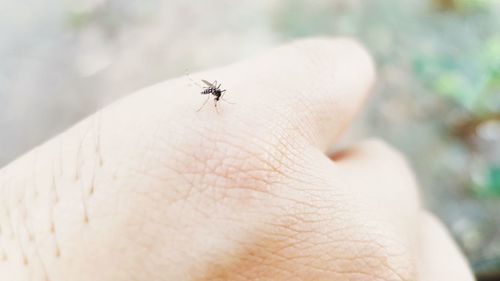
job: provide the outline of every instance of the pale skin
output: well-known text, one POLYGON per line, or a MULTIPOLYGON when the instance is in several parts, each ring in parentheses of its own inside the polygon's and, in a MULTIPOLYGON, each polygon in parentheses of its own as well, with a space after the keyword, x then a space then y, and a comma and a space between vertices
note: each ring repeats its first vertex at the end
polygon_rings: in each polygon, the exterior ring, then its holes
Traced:
POLYGON ((133 94, 105 108, 0 170, 0 280, 20 281, 29 280, 72 281, 193 280, 404 280, 433 281, 444 280, 469 281, 473 278, 464 258, 442 225, 422 207, 413 174, 401 154, 380 140, 366 140, 333 154, 326 154, 327 149, 336 143, 366 99, 375 80, 373 61, 360 45, 348 39, 308 39, 286 45, 233 65, 191 75, 196 80, 220 81, 231 104, 220 101, 218 114, 210 102, 199 112, 195 112, 204 99, 185 77, 163 82, 133 94))

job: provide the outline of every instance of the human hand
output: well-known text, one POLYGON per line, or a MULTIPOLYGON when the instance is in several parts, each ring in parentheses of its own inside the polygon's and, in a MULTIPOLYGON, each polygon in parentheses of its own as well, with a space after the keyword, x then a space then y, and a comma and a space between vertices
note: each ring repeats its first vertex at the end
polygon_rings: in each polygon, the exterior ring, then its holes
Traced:
POLYGON ((195 112, 204 99, 185 77, 158 84, 127 97, 93 115, 0 171, 1 202, 0 217, 0 240, 4 258, 0 265, 0 280, 107 280, 111 281, 150 280, 416 280, 474 280, 465 261, 439 223, 422 209, 412 173, 401 155, 381 141, 369 140, 332 155, 325 155, 325 151, 336 141, 360 107, 374 80, 374 68, 368 54, 357 44, 345 39, 312 39, 297 42, 230 66, 193 75, 194 79, 218 80, 227 91, 225 98, 236 104, 219 103, 219 113, 209 103, 201 112, 195 112))

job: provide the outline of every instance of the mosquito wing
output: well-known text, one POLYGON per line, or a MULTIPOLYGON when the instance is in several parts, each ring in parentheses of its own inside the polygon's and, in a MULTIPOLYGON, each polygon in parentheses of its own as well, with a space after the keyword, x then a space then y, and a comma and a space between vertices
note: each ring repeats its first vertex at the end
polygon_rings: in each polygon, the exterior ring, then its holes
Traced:
POLYGON ((215 87, 213 84, 207 81, 202 79, 201 81, 207 85, 209 87, 215 87))

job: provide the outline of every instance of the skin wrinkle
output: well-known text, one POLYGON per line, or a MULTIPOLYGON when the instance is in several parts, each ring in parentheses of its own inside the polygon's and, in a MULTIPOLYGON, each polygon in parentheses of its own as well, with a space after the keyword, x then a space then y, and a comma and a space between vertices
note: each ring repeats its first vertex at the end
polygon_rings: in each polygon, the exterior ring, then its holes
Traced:
MULTIPOLYGON (((316 228, 312 227, 308 232, 301 231, 287 227, 289 230, 297 232, 308 233, 314 234, 323 235, 326 241, 328 241, 324 243, 329 243, 332 241, 336 241, 336 236, 337 238, 339 233, 346 232, 347 229, 351 231, 347 233, 367 233, 364 235, 365 239, 356 239, 352 236, 346 237, 342 237, 343 241, 345 239, 353 243, 373 243, 371 237, 373 232, 363 232, 363 226, 357 226, 355 225, 350 227, 341 227, 333 229, 326 233, 318 232, 314 230, 316 228), (335 233, 334 237, 331 233, 335 233)), ((387 244, 384 244, 379 241, 374 241, 375 245, 380 249, 385 249, 387 246, 387 244)), ((319 220, 317 221, 310 221, 310 223, 319 223, 323 222, 319 220)), ((386 236, 381 236, 382 239, 386 239, 386 236)), ((305 221, 302 217, 299 221, 305 221)), ((325 220, 325 222, 331 222, 331 220, 325 220)), ((393 240, 389 240, 387 241, 393 242, 393 240)))
MULTIPOLYGON (((193 186, 193 181, 187 180, 189 175, 190 176, 198 173, 186 173, 186 171, 182 171, 178 167, 176 169, 177 163, 169 164, 173 161, 169 160, 163 161, 161 156, 157 161, 161 166, 172 172, 178 176, 180 176, 187 182, 188 186, 193 186)), ((173 159, 178 158, 187 157, 189 158, 184 161, 197 164, 201 161, 196 154, 191 153, 186 150, 183 150, 180 146, 177 150, 170 147, 167 150, 172 154, 180 154, 183 156, 175 157, 174 155, 173 159)), ((150 142, 150 147, 146 150, 151 153, 154 147, 153 142, 155 140, 162 139, 160 134, 155 134, 152 139, 153 141, 150 142)), ((160 153, 166 153, 164 150, 160 153)), ((163 178, 157 178, 161 180, 163 178)), ((152 174, 149 175, 152 176, 152 174)), ((163 179, 166 180, 166 178, 163 179)))
MULTIPOLYGON (((364 243, 374 241, 379 241, 376 239, 365 238, 365 240, 356 241, 352 239, 352 237, 347 241, 352 242, 357 242, 364 243)), ((385 245, 379 244, 376 245, 383 253, 384 249, 388 249, 390 247, 387 247, 387 243, 383 244, 385 245)), ((385 241, 387 237, 385 236, 383 236, 379 242, 381 241, 385 241)), ((358 230, 354 231, 352 232, 354 233, 363 233, 362 231, 358 230)), ((328 239, 334 240, 335 237, 329 237, 329 238, 325 240, 329 240, 328 239)), ((372 234, 371 230, 370 232, 367 237, 371 237, 371 232, 372 234)), ((393 243, 391 239, 390 243, 393 243)), ((344 228, 343 230, 345 231, 346 229, 344 228)), ((314 233, 314 231, 310 231, 313 233, 314 233)), ((314 228, 312 229, 316 229, 318 228, 314 228)), ((346 241, 342 242, 345 243, 345 242, 346 241)), ((391 269, 390 266, 389 269, 391 269)), ((401 244, 396 244, 399 245, 401 244)))
MULTIPOLYGON (((382 263, 383 267, 393 274, 399 278, 396 280, 412 280, 411 276, 415 276, 415 268, 407 268, 407 266, 403 266, 403 268, 399 268, 405 264, 400 264, 396 262, 403 261, 409 261, 409 253, 403 250, 404 246, 399 241, 395 241, 386 235, 379 236, 372 232, 364 234, 369 240, 370 246, 374 246, 376 251, 378 249, 381 254, 381 258, 384 262, 382 263), (394 249, 400 249, 403 251, 400 253, 394 253, 390 252, 394 249), (374 239, 369 237, 377 237, 381 240, 374 239), (382 242, 387 241, 386 244, 382 242)), ((362 243, 366 241, 363 240, 360 241, 352 239, 349 239, 349 242, 358 242, 362 243)))
POLYGON ((329 159, 322 152, 317 149, 312 147, 308 147, 301 153, 304 155, 309 155, 309 157, 302 157, 300 166, 301 168, 298 173, 301 177, 301 181, 296 181, 300 188, 299 189, 305 192, 328 191, 335 190, 335 196, 337 197, 342 196, 344 192, 340 187, 345 186, 331 181, 332 177, 331 175, 337 172, 337 169, 334 162, 329 159), (303 187, 307 185, 307 189, 303 187))
MULTIPOLYGON (((180 161, 185 165, 179 165, 176 160, 175 163, 182 168, 177 169, 179 175, 183 175, 183 178, 187 178, 190 176, 197 175, 196 180, 194 177, 192 181, 187 181, 188 185, 188 194, 194 192, 192 191, 196 189, 200 190, 200 185, 202 190, 206 188, 206 186, 200 183, 206 182, 207 175, 210 175, 209 170, 212 169, 202 155, 195 152, 190 152, 189 148, 177 150, 181 152, 181 156, 174 158, 179 159, 184 159, 180 161), (189 161, 189 157, 195 157, 194 161, 190 160, 189 161), (185 159, 186 156, 188 159, 185 159)), ((214 159, 215 150, 212 145, 210 146, 205 146, 202 142, 199 149, 203 150, 208 151, 206 158, 209 159, 214 159)), ((185 195, 181 198, 187 198, 185 195)), ((181 190, 177 192, 183 193, 181 190)))
MULTIPOLYGON (((385 280, 393 280, 386 277, 378 276, 372 272, 374 268, 380 266, 389 270, 390 271, 394 271, 387 263, 385 259, 375 254, 362 254, 358 252, 349 257, 337 256, 333 256, 329 257, 324 264, 333 264, 332 261, 334 261, 337 263, 344 261, 360 263, 363 265, 361 266, 356 266, 356 268, 369 268, 369 270, 364 273, 370 272, 371 276, 383 278, 385 280), (376 262, 370 268, 368 260, 372 260, 376 262)), ((291 258, 295 260, 300 264, 305 265, 317 269, 321 269, 327 271, 329 270, 326 268, 324 269, 314 266, 310 259, 310 256, 306 255, 296 255, 291 258), (304 259, 304 262, 299 260, 304 259)), ((354 241, 350 240, 346 241, 341 240, 339 241, 333 241, 327 245, 332 246, 336 244, 341 245, 346 245, 346 243, 352 244, 354 241)), ((348 273, 352 272, 341 268, 335 270, 335 272, 342 273, 348 273)), ((371 241, 362 241, 360 245, 367 245, 371 247, 371 241)), ((311 247, 317 247, 321 244, 314 243, 311 247)), ((363 273, 363 271, 357 270, 356 273, 363 273)), ((361 242, 357 241, 353 244, 359 243, 361 242)), ((400 280, 407 280, 405 279, 397 279, 400 280)), ((395 275, 399 276, 396 272, 395 275)), ((302 245, 306 245, 303 242, 302 245)), ((379 249, 383 251, 385 249, 379 249)))
MULTIPOLYGON (((353 230, 352 233, 358 233, 359 237, 360 236, 365 238, 362 240, 359 239, 357 240, 352 237, 350 237, 351 240, 356 242, 357 241, 373 240, 373 243, 376 243, 380 248, 389 249, 404 249, 404 243, 401 241, 393 238, 388 235, 385 227, 382 227, 383 224, 380 224, 373 221, 372 226, 367 226, 367 224, 359 225, 354 225, 350 227, 345 227, 341 228, 345 231, 348 230, 353 230), (376 239, 372 239, 375 237, 376 239)), ((408 255, 407 251, 403 251, 402 255, 408 255)))
MULTIPOLYGON (((358 254, 357 257, 361 260, 363 260, 363 256, 358 254)), ((395 279, 387 277, 386 278, 382 280, 395 280, 395 279)), ((381 260, 381 264, 383 265, 382 261, 385 259, 383 255, 382 254, 382 258, 379 258, 381 260)), ((292 243, 292 245, 297 244, 296 240, 295 240, 289 243, 292 243)), ((377 245, 376 249, 379 249, 383 246, 377 245)), ((375 246, 369 242, 368 245, 372 246, 370 247, 375 246)), ((278 253, 282 250, 281 249, 277 249, 278 253)), ((320 246, 315 243, 313 243, 313 245, 318 246, 320 246)), ((380 256, 376 255, 375 257, 377 258, 380 256)), ((371 255, 368 255, 368 257, 371 257, 371 255)), ((213 279, 216 280, 220 280, 218 279, 213 279)), ((407 280, 405 279, 400 279, 403 280, 407 280)), ((384 253, 383 249, 382 252, 383 253, 384 253)), ((208 279, 206 280, 210 280, 212 279, 208 279)), ((362 242, 365 243, 365 241, 362 242)), ((300 244, 300 242, 297 243, 300 244)), ((267 248, 266 251, 268 251, 267 248)), ((230 279, 229 276, 228 279, 230 279)), ((339 243, 341 243, 340 241, 339 243)), ((378 252, 377 250, 376 252, 378 252)), ((344 242, 345 244, 345 241, 344 242)))
POLYGON ((291 89, 287 91, 295 93, 294 95, 290 96, 283 97, 280 102, 283 106, 282 110, 275 111, 272 118, 277 120, 275 127, 279 127, 282 128, 281 132, 287 133, 289 138, 293 139, 296 138, 300 138, 307 142, 311 141, 307 133, 310 127, 308 126, 300 126, 305 123, 304 121, 309 115, 301 112, 305 103, 303 99, 299 96, 304 93, 304 92, 291 89), (300 108, 300 111, 296 110, 300 108))
POLYGON ((301 182, 301 179, 291 175, 300 174, 306 169, 305 157, 306 153, 304 153, 306 146, 305 144, 299 144, 299 141, 294 142, 294 146, 291 141, 288 141, 293 137, 287 133, 288 129, 277 130, 272 128, 273 136, 273 141, 259 140, 264 143, 263 149, 275 149, 276 153, 267 154, 269 158, 276 162, 276 163, 282 167, 287 167, 287 177, 292 180, 296 182, 301 182), (294 165, 290 165, 291 162, 294 165))
MULTIPOLYGON (((249 261, 255 264, 266 264, 265 260, 262 259, 265 257, 260 257, 257 261, 253 261, 251 260, 249 261)), ((279 251, 280 253, 281 249, 277 249, 279 250, 275 252, 277 253, 270 253, 274 259, 279 256, 279 251)), ((290 257, 291 256, 287 255, 281 258, 281 260, 290 261, 290 257)), ((244 255, 246 261, 247 258, 248 260, 248 256, 255 256, 255 253, 258 251, 253 250, 253 255, 252 254, 248 255, 244 255)), ((330 273, 330 270, 321 268, 316 268, 316 269, 330 273)), ((294 241, 291 241, 287 244, 293 247, 294 244, 295 245, 294 241)), ((274 264, 270 267, 273 268, 273 269, 279 267, 278 265, 274 264)), ((291 261, 297 261, 297 257, 292 257, 291 261)), ((260 248, 265 249, 267 250, 269 247, 260 246, 260 248)), ((233 278, 225 277, 227 278, 222 280, 230 280, 233 278)), ((313 265, 311 265, 307 268, 315 268, 313 265)), ((300 264, 299 260, 297 264, 300 264)), ((205 279, 207 280, 212 280, 212 279, 205 279)), ((218 279, 213 279, 215 280, 220 280, 218 279)), ((249 277, 250 281, 251 277, 249 277)), ((228 271, 232 272, 231 270, 228 271)), ((259 253, 261 253, 260 250, 259 253)))
MULTIPOLYGON (((188 150, 191 155, 199 155, 202 170, 198 170, 189 163, 182 165, 182 170, 186 171, 191 174, 194 173, 216 176, 214 180, 218 181, 223 177, 225 183, 224 186, 230 186, 239 185, 235 180, 239 182, 244 182, 250 179, 255 186, 249 187, 253 189, 262 189, 257 186, 268 186, 268 182, 266 182, 266 176, 258 175, 253 175, 252 171, 260 171, 274 175, 277 168, 257 168, 263 166, 261 163, 265 164, 264 167, 273 166, 263 162, 263 160, 255 156, 253 152, 247 150, 245 146, 234 144, 224 138, 219 137, 205 142, 210 144, 199 147, 196 143, 191 149, 180 149, 183 150, 188 150), (242 163, 247 163, 248 168, 241 167, 241 159, 245 161, 242 163), (236 176, 233 172, 239 172, 236 176), (231 154, 230 158, 226 157, 231 154), (205 151, 209 151, 208 155, 205 151), (237 165, 232 163, 238 163, 237 165)), ((217 183, 209 182, 207 186, 217 186, 217 183)))
MULTIPOLYGON (((158 175, 148 169, 147 165, 137 167, 133 165, 129 165, 126 169, 127 177, 127 182, 122 184, 129 190, 135 194, 137 194, 149 192, 150 193, 158 190, 152 187, 159 185, 157 183, 169 184, 171 177, 160 178, 158 175)), ((136 162, 141 163, 147 163, 148 159, 154 159, 150 155, 154 153, 153 149, 147 149, 144 153, 140 154, 138 161, 133 158, 130 159, 129 162, 134 163, 136 162)))
MULTIPOLYGON (((285 127, 284 125, 285 130, 294 132, 298 136, 304 139, 306 143, 308 143, 312 146, 317 146, 317 138, 319 129, 317 117, 309 112, 315 112, 318 105, 313 103, 309 101, 309 98, 304 98, 301 96, 307 96, 310 94, 310 90, 308 93, 301 91, 293 90, 291 91, 299 94, 292 95, 293 99, 290 103, 289 108, 289 118, 284 117, 286 121, 285 127), (296 112, 306 112, 299 115, 296 115, 296 112)), ((327 131, 331 130, 329 127, 327 131)))
MULTIPOLYGON (((296 263, 303 267, 308 267, 306 268, 311 269, 328 274, 333 271, 341 274, 346 275, 354 273, 357 274, 361 274, 376 278, 378 277, 383 278, 385 277, 375 274, 371 271, 357 270, 355 271, 343 269, 338 269, 334 270, 331 266, 329 267, 322 267, 315 265, 310 256, 306 255, 302 256, 296 256, 292 258, 296 263)), ((365 256, 367 257, 360 256, 362 257, 356 257, 356 259, 343 258, 335 257, 331 257, 322 264, 332 264, 332 261, 341 262, 342 260, 346 260, 350 262, 355 262, 359 260, 365 261, 370 258, 376 259, 375 257, 365 256)), ((366 266, 360 266, 357 268, 367 268, 366 266)), ((361 264, 365 265, 364 262, 361 264)), ((387 277, 384 278, 387 280, 387 277)))
MULTIPOLYGON (((296 117, 296 112, 303 112, 302 110, 298 111, 294 110, 296 104, 303 103, 305 99, 286 96, 278 102, 283 105, 281 111, 277 111, 278 108, 273 108, 268 105, 271 103, 262 103, 260 111, 264 108, 272 115, 276 125, 268 131, 270 136, 276 136, 275 138, 279 142, 271 144, 272 151, 276 149, 279 152, 283 151, 282 156, 287 156, 292 150, 283 149, 284 146, 276 148, 276 144, 281 144, 281 140, 297 139, 297 136, 305 140, 310 139, 311 141, 312 137, 307 137, 306 132, 311 131, 307 128, 312 127, 307 125, 297 127, 297 124, 303 124, 306 122, 300 121, 301 117, 296 117), (275 129, 280 129, 281 132, 287 132, 287 136, 282 136, 276 135, 275 129), (288 103, 286 99, 289 99, 288 103)), ((252 138, 252 132, 254 131, 255 125, 250 126, 250 124, 245 131, 249 132, 249 137, 252 138)), ((253 139, 258 142, 266 142, 267 137, 253 139)), ((264 119, 266 120, 256 121, 263 123, 267 128, 268 118, 264 119)), ((266 91, 272 90, 272 86, 266 88, 266 91)), ((291 142, 287 142, 287 146, 291 146, 291 142)), ((248 139, 246 136, 237 140, 244 139, 248 139)), ((249 122, 241 122, 241 124, 246 124, 249 122)), ((310 122, 309 125, 314 125, 315 123, 310 122)), ((290 91, 297 91, 291 88, 290 91)), ((269 138, 273 140, 273 137, 269 138)))
POLYGON ((275 144, 272 143, 272 141, 266 141, 265 138, 257 138, 253 139, 253 143, 257 145, 263 153, 262 162, 273 172, 269 175, 278 174, 281 178, 286 177, 290 179, 292 178, 288 175, 298 172, 298 167, 294 169, 296 161, 293 160, 297 155, 293 153, 293 149, 288 148, 286 144, 286 137, 275 137, 275 144), (274 146, 275 150, 271 150, 267 148, 274 146), (274 151, 274 153, 267 153, 263 151, 274 151), (292 162, 294 165, 291 165, 292 162))
POLYGON ((274 130, 273 128, 272 141, 266 141, 266 138, 256 138, 257 143, 261 142, 263 143, 262 148, 263 151, 275 151, 275 153, 269 153, 265 154, 269 160, 266 162, 274 162, 278 166, 271 165, 272 168, 277 171, 283 176, 295 182, 301 182, 302 180, 298 177, 292 175, 301 175, 306 168, 307 167, 301 163, 304 163, 303 159, 305 154, 300 147, 292 146, 289 140, 291 138, 286 129, 280 130, 274 130), (280 172, 279 167, 286 167, 286 170, 280 172))
MULTIPOLYGON (((286 167, 288 171, 291 168, 290 163, 296 162, 291 159, 286 163, 281 160, 282 157, 287 155, 287 153, 282 151, 281 149, 276 149, 276 153, 264 153, 262 163, 268 167, 271 171, 267 178, 272 178, 276 174, 280 175, 280 177, 286 177, 286 174, 290 174, 290 172, 285 173, 282 167, 286 167)), ((253 142, 258 144, 259 148, 263 151, 269 151, 266 146, 262 146, 257 142, 262 138, 256 138, 256 142, 253 142)), ((277 141, 281 142, 282 138, 278 138, 277 141)), ((252 152, 246 150, 247 153, 251 154, 252 152)), ((239 148, 245 150, 245 147, 239 148)), ((264 144, 272 145, 268 143, 264 143, 264 144)))

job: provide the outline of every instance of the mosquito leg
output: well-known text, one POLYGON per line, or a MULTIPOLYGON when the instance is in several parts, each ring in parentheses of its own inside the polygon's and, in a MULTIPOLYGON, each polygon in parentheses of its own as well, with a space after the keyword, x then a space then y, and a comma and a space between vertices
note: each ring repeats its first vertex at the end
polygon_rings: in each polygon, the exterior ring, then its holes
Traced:
POLYGON ((221 100, 223 100, 224 102, 234 105, 235 104, 237 104, 226 99, 221 98, 221 100))
POLYGON ((196 112, 199 112, 206 104, 210 98, 210 96, 209 94, 207 98, 204 102, 196 112))
POLYGON ((219 111, 217 106, 218 100, 216 99, 214 99, 214 106, 216 110, 217 114, 219 114, 219 111))
POLYGON ((192 79, 188 71, 186 70, 185 69, 185 74, 188 79, 196 86, 202 88, 203 88, 201 85, 192 79))
POLYGON ((236 104, 232 102, 231 102, 226 99, 223 98, 223 97, 225 93, 225 91, 223 91, 221 96, 220 99, 230 104, 236 104))

